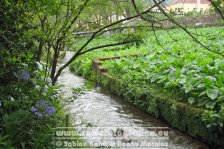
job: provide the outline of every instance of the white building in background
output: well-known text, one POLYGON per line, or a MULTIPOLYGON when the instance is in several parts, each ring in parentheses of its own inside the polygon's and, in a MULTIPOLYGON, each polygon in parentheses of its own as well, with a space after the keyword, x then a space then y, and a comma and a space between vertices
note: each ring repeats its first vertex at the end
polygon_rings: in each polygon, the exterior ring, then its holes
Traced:
POLYGON ((211 2, 208 0, 175 0, 171 2, 166 6, 166 9, 170 11, 174 11, 178 13, 195 12, 199 12, 203 13, 209 10, 211 2))

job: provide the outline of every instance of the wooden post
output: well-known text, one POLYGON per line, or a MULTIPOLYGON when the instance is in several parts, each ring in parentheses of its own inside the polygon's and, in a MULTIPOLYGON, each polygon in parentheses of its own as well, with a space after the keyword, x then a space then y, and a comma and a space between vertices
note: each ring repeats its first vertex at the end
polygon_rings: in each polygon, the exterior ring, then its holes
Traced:
POLYGON ((66 114, 66 127, 69 127, 69 114, 66 114))

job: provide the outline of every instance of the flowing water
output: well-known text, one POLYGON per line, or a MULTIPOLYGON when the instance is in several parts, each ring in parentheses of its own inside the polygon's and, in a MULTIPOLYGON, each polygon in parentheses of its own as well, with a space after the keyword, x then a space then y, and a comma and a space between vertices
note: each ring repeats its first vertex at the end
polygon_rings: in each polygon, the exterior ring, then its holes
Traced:
MULTIPOLYGON (((81 95, 67 106, 69 110, 72 120, 72 125, 79 131, 86 131, 81 135, 85 141, 90 144, 96 141, 101 142, 101 144, 95 145, 99 148, 127 148, 130 146, 137 149, 140 148, 145 148, 149 149, 154 148, 166 149, 164 148, 175 149, 204 149, 208 148, 206 145, 172 128, 158 119, 156 119, 132 105, 128 103, 123 99, 112 95, 108 93, 99 87, 97 87, 93 90, 89 90, 85 91, 85 93, 81 95)), ((61 91, 61 93, 64 99, 72 98, 73 96, 72 89, 75 88, 84 86, 84 79, 70 72, 68 67, 60 77, 58 83, 64 86, 61 91)), ((67 52, 66 57, 62 60, 62 64, 63 63, 70 58, 72 53, 67 52)))

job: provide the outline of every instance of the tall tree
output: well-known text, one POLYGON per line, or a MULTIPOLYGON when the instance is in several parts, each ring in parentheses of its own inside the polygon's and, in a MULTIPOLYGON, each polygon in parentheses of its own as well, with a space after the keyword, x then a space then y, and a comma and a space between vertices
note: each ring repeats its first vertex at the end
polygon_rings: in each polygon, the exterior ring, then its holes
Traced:
MULTIPOLYGON (((125 21, 137 18, 140 16, 138 15, 132 15, 131 8, 125 7, 131 4, 129 1, 116 1, 116 7, 114 4, 115 0, 111 1, 105 0, 100 1, 98 0, 57 0, 53 1, 37 0, 30 0, 30 6, 35 15, 33 23, 38 28, 34 31, 34 35, 38 42, 36 53, 36 60, 39 61, 44 49, 46 56, 46 70, 45 79, 49 75, 54 85, 62 70, 66 67, 78 56, 90 51, 103 47, 112 46, 134 42, 133 40, 110 44, 108 45, 102 45, 83 51, 90 42, 95 38, 103 34, 107 30, 113 27, 119 27, 125 21), (63 66, 56 72, 57 68, 58 59, 61 52, 67 49, 74 48, 73 43, 74 38, 73 31, 88 30, 92 30, 92 29, 96 30, 91 36, 89 40, 81 47, 76 47, 75 55, 63 66), (123 17, 125 12, 126 16, 127 17, 123 17), (113 18, 117 15, 116 19, 113 18), (50 72, 46 71, 50 69, 50 72), (128 12, 126 11, 128 8, 128 12)), ((142 13, 147 13, 149 9, 148 10, 142 13)), ((152 9, 153 7, 149 8, 152 9)))

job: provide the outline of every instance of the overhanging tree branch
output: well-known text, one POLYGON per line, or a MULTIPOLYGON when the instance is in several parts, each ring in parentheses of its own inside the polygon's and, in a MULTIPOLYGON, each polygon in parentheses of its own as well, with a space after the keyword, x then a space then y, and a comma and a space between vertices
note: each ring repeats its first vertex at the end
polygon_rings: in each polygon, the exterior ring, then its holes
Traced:
MULTIPOLYGON (((72 20, 67 19, 71 17, 67 16, 65 22, 60 29, 57 34, 56 39, 57 39, 54 45, 53 44, 54 54, 53 58, 54 56, 52 63, 51 74, 50 76, 52 80, 55 76, 56 69, 57 65, 57 61, 59 56, 59 52, 60 52, 63 46, 62 45, 66 43, 62 41, 69 35, 68 32, 72 27, 78 18, 79 16, 87 5, 89 1, 90 0, 85 0, 84 4, 81 6, 80 7, 80 8, 75 16, 71 19, 72 20)), ((68 15, 67 13, 66 15, 68 15)), ((57 22, 57 19, 56 20, 57 22)))
MULTIPOLYGON (((164 48, 162 44, 160 42, 156 34, 155 28, 154 27, 154 23, 156 23, 156 21, 154 20, 150 20, 146 18, 141 14, 139 14, 139 11, 135 2, 135 0, 132 0, 132 3, 136 12, 140 15, 141 19, 146 21, 151 22, 151 27, 157 42, 162 49, 168 54, 173 56, 177 56, 175 55, 174 55, 164 48)), ((163 2, 165 1, 160 1, 163 2)), ((160 24, 162 25, 161 22, 160 24)))
MULTIPOLYGON (((123 19, 119 20, 115 22, 105 26, 99 29, 99 30, 92 34, 92 35, 83 46, 80 47, 77 51, 64 65, 59 68, 56 74, 52 80, 52 84, 55 84, 62 71, 70 64, 79 56, 81 51, 95 38, 97 34, 98 34, 102 31, 108 28, 123 22, 129 20, 136 18, 140 16, 139 14, 145 14, 152 10, 156 5, 155 5, 151 7, 145 11, 136 15, 123 19)), ((157 3, 159 3, 159 4, 163 2, 163 1, 157 3)))
POLYGON ((223 58, 224 56, 224 54, 217 51, 214 51, 210 49, 210 48, 203 44, 195 37, 191 34, 188 30, 178 23, 164 11, 163 8, 162 9, 160 5, 157 1, 156 3, 156 0, 153 0, 153 1, 162 13, 172 22, 179 27, 189 35, 193 40, 204 48, 208 51, 213 52, 211 53, 215 53, 222 56, 223 58))
POLYGON ((79 53, 79 55, 81 55, 94 50, 103 48, 108 47, 117 46, 118 45, 122 45, 135 42, 135 40, 130 40, 132 41, 128 41, 116 43, 108 44, 95 47, 88 49, 79 53))
MULTIPOLYGON (((170 16, 165 12, 163 8, 161 8, 160 3, 155 0, 152 1, 155 3, 155 4, 164 15, 172 22, 186 32, 193 40, 204 48, 208 51, 218 54, 222 56, 224 56, 224 54, 220 53, 221 52, 211 50, 211 49, 202 43, 188 31, 188 30, 178 23, 170 16)), ((136 12, 139 13, 139 12, 136 5, 135 0, 132 0, 132 3, 136 12)), ((147 19, 141 14, 139 14, 141 18, 142 19, 146 21, 147 21, 151 22, 152 21, 147 19)), ((163 46, 162 48, 164 49, 163 46)))
POLYGON ((223 13, 214 2, 215 1, 209 0, 211 3, 215 8, 218 12, 224 21, 224 14, 223 13))
MULTIPOLYGON (((103 31, 96 36, 99 36, 107 32, 117 30, 127 29, 134 28, 147 28, 151 26, 148 25, 141 25, 137 26, 122 26, 108 29, 103 31)), ((94 33, 96 31, 90 31, 88 32, 77 32, 73 34, 75 35, 89 35, 94 33)))
MULTIPOLYGON (((133 4, 134 10, 135 10, 138 15, 139 13, 140 18, 145 21, 148 21, 153 23, 157 23, 161 24, 158 20, 156 21, 157 20, 152 20, 144 17, 143 14, 140 13, 135 2, 135 0, 131 0, 132 2, 132 6, 133 4)), ((162 3, 166 0, 163 0, 158 3, 162 3)), ((149 17, 151 17, 155 19, 155 17, 151 16, 149 17)))

